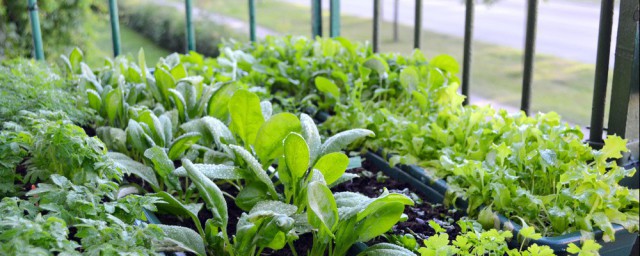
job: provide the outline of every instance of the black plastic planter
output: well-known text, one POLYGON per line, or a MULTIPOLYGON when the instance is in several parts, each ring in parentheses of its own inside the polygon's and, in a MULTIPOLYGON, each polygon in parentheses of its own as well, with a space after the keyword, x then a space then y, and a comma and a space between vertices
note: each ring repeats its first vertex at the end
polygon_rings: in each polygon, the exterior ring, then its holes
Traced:
MULTIPOLYGON (((436 203, 443 203, 448 187, 444 180, 435 180, 428 176, 426 171, 417 166, 411 165, 406 165, 400 166, 401 170, 396 167, 390 167, 388 163, 380 156, 370 152, 366 156, 380 166, 382 170, 389 169, 393 172, 403 172, 403 174, 386 174, 392 177, 403 177, 399 179, 413 185, 417 190, 433 193, 431 196, 427 195, 426 198, 429 202, 436 203)), ((630 255, 637 238, 639 234, 630 233, 620 225, 614 224, 613 227, 615 231, 615 242, 607 242, 603 241, 602 236, 603 232, 599 229, 594 230, 594 238, 602 247, 599 252, 604 256, 613 256, 630 255)), ((546 245, 553 249, 556 255, 567 255, 566 249, 569 244, 575 243, 579 246, 581 236, 580 232, 573 232, 573 233, 552 237, 545 237, 529 242, 541 245, 546 245)), ((499 214, 500 224, 500 228, 513 231, 516 238, 521 227, 520 225, 499 214)), ((466 209, 466 202, 460 200, 456 202, 456 207, 466 209)), ((521 245, 514 238, 509 245, 516 248, 521 245)))
MULTIPOLYGON (((630 255, 637 237, 638 235, 634 233, 629 233, 625 228, 620 225, 614 224, 613 227, 615 231, 615 242, 604 242, 602 239, 603 233, 600 229, 594 231, 594 238, 602 247, 599 251, 600 255, 607 256, 613 256, 630 255)), ((572 243, 579 245, 581 244, 580 237, 581 239, 580 231, 553 237, 544 237, 540 239, 529 242, 541 245, 546 245, 553 249, 556 255, 562 256, 568 254, 566 250, 567 246, 572 243)), ((498 215, 500 222, 501 228, 505 230, 512 230, 515 238, 522 227, 514 221, 511 221, 502 215, 498 215)), ((510 243, 510 247, 519 247, 520 245, 517 239, 512 239, 510 243)))

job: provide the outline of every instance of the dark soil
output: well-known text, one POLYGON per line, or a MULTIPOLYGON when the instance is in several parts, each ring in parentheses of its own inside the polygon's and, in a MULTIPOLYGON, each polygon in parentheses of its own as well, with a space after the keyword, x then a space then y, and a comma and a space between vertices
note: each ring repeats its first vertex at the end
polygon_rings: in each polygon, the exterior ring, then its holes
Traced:
POLYGON ((407 221, 398 223, 389 233, 397 235, 413 234, 419 242, 435 234, 435 230, 428 225, 429 220, 433 220, 442 227, 446 229, 450 239, 454 240, 456 236, 460 233, 460 228, 455 222, 464 216, 463 212, 457 211, 438 204, 431 204, 421 199, 421 192, 417 191, 404 182, 400 182, 380 174, 378 168, 366 160, 361 168, 351 170, 347 171, 361 176, 349 182, 338 185, 331 190, 335 192, 344 191, 358 192, 370 197, 376 197, 380 195, 385 187, 391 192, 402 193, 417 201, 415 205, 406 207, 404 212, 408 217, 407 221))

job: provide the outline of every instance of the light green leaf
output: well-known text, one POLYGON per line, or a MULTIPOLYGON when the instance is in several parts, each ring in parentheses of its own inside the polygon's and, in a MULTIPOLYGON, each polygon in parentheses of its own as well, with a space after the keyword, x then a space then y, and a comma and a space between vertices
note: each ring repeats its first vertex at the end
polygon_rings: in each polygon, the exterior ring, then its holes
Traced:
MULTIPOLYGON (((230 180, 245 179, 244 175, 237 169, 233 166, 225 165, 219 164, 221 165, 211 164, 194 164, 194 167, 200 172, 210 179, 215 180, 221 179, 226 180, 230 180)), ((182 167, 179 167, 172 173, 178 176, 183 177, 187 176, 186 170, 182 167)))
POLYGON ((318 131, 317 127, 314 122, 312 118, 306 114, 302 113, 300 116, 301 125, 302 129, 302 135, 307 144, 309 149, 310 159, 310 163, 313 164, 316 160, 320 151, 321 143, 321 138, 318 131))
POLYGON ((256 136, 260 128, 264 122, 264 119, 260 105, 260 101, 257 95, 248 91, 243 89, 235 92, 229 103, 229 109, 231 120, 230 129, 238 135, 246 145, 253 145, 256 139, 256 136))
POLYGON ((307 215, 309 222, 314 228, 323 230, 332 237, 333 235, 333 230, 337 225, 339 216, 336 202, 329 188, 325 185, 317 181, 313 181, 308 184, 307 193, 308 208, 307 215))
POLYGON ((290 133, 284 141, 284 155, 287 166, 291 172, 295 181, 300 180, 305 174, 309 166, 309 149, 304 139, 299 134, 295 133, 290 133))
POLYGON ((154 76, 156 81, 156 85, 158 88, 162 96, 164 101, 168 101, 169 99, 169 94, 168 90, 171 89, 175 88, 176 84, 174 79, 170 73, 168 71, 161 67, 156 67, 155 71, 154 72, 154 76))
POLYGON ((139 115, 138 120, 139 122, 146 123, 152 133, 151 135, 154 140, 159 146, 164 147, 166 143, 165 134, 163 130, 164 126, 160 121, 153 113, 153 112, 149 110, 145 110, 139 115))
POLYGON ((92 89, 88 89, 87 92, 88 102, 90 107, 98 112, 99 112, 102 106, 102 100, 99 94, 99 93, 92 89))
POLYGON ((290 113, 280 113, 273 116, 260 127, 255 140, 254 149, 261 162, 264 164, 268 164, 272 160, 276 159, 283 155, 283 142, 286 136, 293 132, 298 133, 301 131, 301 126, 300 122, 296 116, 290 113))
POLYGON ((228 120, 229 108, 229 102, 235 93, 241 87, 234 83, 228 83, 223 85, 217 90, 213 94, 208 103, 208 115, 221 120, 228 120))
POLYGON ((132 119, 129 119, 128 125, 126 129, 127 139, 127 143, 131 145, 133 148, 139 152, 144 152, 148 148, 152 146, 146 138, 146 134, 140 124, 132 119))
POLYGON ((406 67, 401 70, 400 74, 400 83, 406 91, 410 92, 415 91, 419 86, 420 88, 418 71, 415 67, 411 66, 406 67))
POLYGON ((128 156, 120 153, 114 152, 108 152, 107 156, 114 161, 115 167, 120 168, 124 173, 129 174, 133 174, 137 176, 150 184, 154 190, 158 190, 160 186, 153 170, 153 169, 128 157, 128 156))
POLYGON ((176 160, 180 158, 184 153, 187 150, 201 138, 201 134, 194 132, 190 133, 186 133, 177 138, 173 141, 169 147, 168 155, 171 160, 176 160))
POLYGON ((245 161, 249 170, 254 175, 255 179, 266 185, 270 194, 273 199, 277 199, 277 193, 273 183, 267 174, 262 168, 259 162, 247 151, 243 148, 239 146, 235 145, 229 145, 230 148, 245 161))
POLYGON ((188 174, 189 178, 193 181, 197 188, 201 197, 213 215, 212 219, 213 219, 215 225, 222 228, 226 228, 228 221, 228 212, 226 202, 222 192, 215 183, 208 179, 205 175, 198 171, 191 161, 183 158, 182 163, 188 174))
POLYGON ((352 129, 350 130, 344 131, 336 134, 326 140, 321 147, 320 155, 324 155, 330 153, 340 151, 353 142, 359 139, 367 137, 372 137, 376 135, 372 131, 365 129, 352 129))
POLYGON ((159 224, 155 224, 164 231, 165 235, 165 240, 183 249, 196 254, 204 256, 206 255, 205 245, 203 240, 201 236, 196 232, 191 229, 185 227, 159 224))
POLYGON ((627 140, 615 135, 609 135, 604 141, 604 147, 600 150, 601 156, 605 159, 612 158, 617 159, 622 157, 621 152, 628 152, 629 150, 626 145, 627 145, 627 140))
POLYGON ((460 69, 458 62, 452 57, 448 55, 442 54, 444 55, 439 55, 433 58, 429 63, 431 65, 444 71, 448 72, 452 74, 458 74, 460 69))
POLYGON ((401 246, 393 244, 385 243, 379 243, 369 247, 365 250, 358 254, 358 256, 408 256, 415 255, 414 253, 401 246))
POLYGON ((378 208, 374 211, 367 214, 365 219, 360 223, 358 223, 356 229, 357 229, 356 233, 359 234, 357 241, 361 242, 365 242, 370 240, 385 233, 393 227, 399 220, 404 210, 404 204, 399 202, 389 202, 383 207, 378 208))
POLYGON ((324 177, 327 184, 331 184, 337 180, 345 173, 346 169, 349 164, 349 158, 344 154, 340 152, 334 152, 322 156, 313 167, 313 169, 316 169, 321 172, 324 177))
POLYGON ((107 114, 107 118, 108 118, 111 124, 113 124, 114 123, 116 118, 122 110, 122 106, 123 102, 122 95, 119 88, 115 88, 117 89, 113 89, 106 94, 105 99, 105 106, 107 114))
POLYGON ((339 100, 340 98, 340 90, 337 85, 330 80, 324 77, 318 76, 317 76, 314 81, 315 84, 317 89, 322 92, 331 94, 333 97, 339 100))
POLYGON ((186 112, 187 108, 185 100, 182 94, 178 91, 174 89, 168 89, 168 93, 171 98, 172 98, 178 112, 180 120, 186 120, 186 112))
POLYGON ((167 155, 164 149, 158 146, 154 146, 144 151, 144 156, 150 160, 151 160, 154 166, 154 170, 163 178, 167 177, 174 169, 174 165, 167 155))
POLYGON ((278 201, 269 200, 265 200, 257 203, 251 210, 249 214, 253 214, 259 212, 272 212, 278 214, 282 214, 287 216, 291 216, 296 213, 297 207, 293 205, 288 204, 278 201))

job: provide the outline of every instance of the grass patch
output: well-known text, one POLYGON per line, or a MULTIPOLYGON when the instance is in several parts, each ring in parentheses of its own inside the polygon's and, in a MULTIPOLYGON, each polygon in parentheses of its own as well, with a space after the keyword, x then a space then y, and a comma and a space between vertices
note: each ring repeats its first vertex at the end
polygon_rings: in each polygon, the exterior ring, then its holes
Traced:
MULTIPOLYGON (((589 123, 591 109, 592 93, 595 65, 576 62, 538 53, 535 58, 532 100, 532 111, 556 111, 568 121, 585 127, 589 123)), ((522 51, 511 48, 478 42, 474 42, 471 93, 476 96, 481 97, 493 102, 519 107, 522 81, 522 51)), ((310 36, 311 24, 309 7, 269 0, 256 2, 256 18, 258 24, 282 34, 310 36)), ((425 31, 422 35, 422 50, 429 58, 441 54, 448 54, 454 57, 461 63, 462 59, 463 42, 462 38, 425 31)), ((413 28, 409 26, 399 25, 399 42, 393 42, 392 22, 381 22, 381 51, 407 54, 412 51, 413 39, 413 28)), ((342 17, 341 35, 352 40, 361 41, 371 40, 372 35, 372 25, 371 20, 344 15, 342 17)), ((196 6, 210 11, 242 19, 248 21, 248 4, 230 0, 197 1, 196 6)), ((323 34, 328 36, 329 22, 328 11, 324 11, 323 34)))
MULTIPOLYGON (((83 50, 86 60, 90 66, 101 66, 104 62, 104 58, 113 58, 113 51, 110 22, 107 16, 97 16, 87 21, 92 23, 91 25, 94 35, 93 41, 83 50)), ((146 63, 156 63, 160 57, 165 57, 171 53, 152 42, 152 41, 139 34, 135 31, 127 27, 123 24, 120 24, 121 54, 130 56, 136 58, 140 48, 144 48, 146 63)))

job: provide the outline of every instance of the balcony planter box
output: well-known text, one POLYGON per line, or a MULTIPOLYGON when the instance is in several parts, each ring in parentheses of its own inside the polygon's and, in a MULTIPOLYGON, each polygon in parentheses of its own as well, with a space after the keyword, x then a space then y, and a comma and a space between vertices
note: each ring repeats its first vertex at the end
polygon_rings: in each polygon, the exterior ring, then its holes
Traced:
MULTIPOLYGON (((613 227, 615 231, 615 242, 604 242, 602 239, 603 232, 598 229, 594 230, 595 239, 602 247, 599 252, 604 256, 611 256, 630 255, 639 234, 634 233, 630 233, 620 225, 614 224, 613 227)), ((448 187, 445 181, 441 179, 436 180, 428 176, 426 170, 414 165, 400 165, 401 169, 411 177, 404 178, 415 180, 409 184, 419 183, 419 187, 426 187, 424 191, 431 191, 435 195, 426 197, 433 203, 443 203, 448 187)), ((546 245, 553 249, 557 255, 567 255, 566 248, 571 243, 575 243, 579 245, 581 236, 580 232, 573 233, 552 237, 545 237, 529 242, 541 245, 546 245)), ((518 223, 511 221, 501 214, 498 214, 499 222, 499 228, 506 230, 512 230, 515 238, 521 227, 518 223)), ((466 209, 467 203, 461 200, 455 204, 457 208, 466 209)), ((520 246, 516 238, 510 242, 511 247, 516 248, 520 246)), ((383 158, 370 152, 380 161, 386 162, 383 158)))

